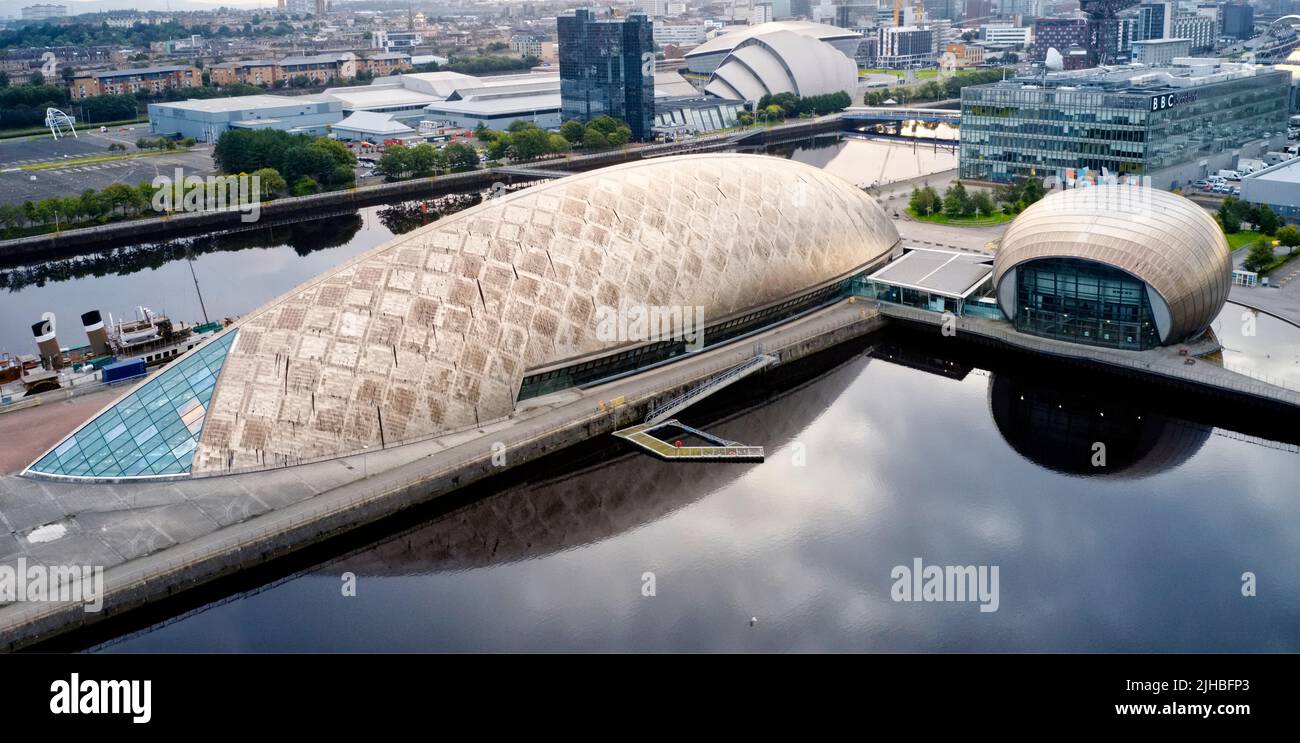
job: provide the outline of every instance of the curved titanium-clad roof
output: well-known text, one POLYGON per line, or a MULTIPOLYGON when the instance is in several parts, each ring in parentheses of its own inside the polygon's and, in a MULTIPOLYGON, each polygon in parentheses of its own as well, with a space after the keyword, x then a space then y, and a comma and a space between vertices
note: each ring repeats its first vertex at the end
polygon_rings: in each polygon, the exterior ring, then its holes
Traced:
POLYGON ((705 91, 723 98, 735 98, 737 93, 745 100, 757 100, 765 94, 794 93, 801 96, 811 96, 840 92, 852 95, 857 83, 857 63, 832 46, 812 37, 788 31, 778 30, 748 37, 732 50, 713 72, 705 91))
POLYGON ((887 254, 899 239, 891 221, 868 195, 814 167, 766 155, 700 154, 636 162, 563 178, 483 203, 370 250, 241 318, 226 334, 236 334, 208 402, 192 463, 193 473, 271 465, 351 452, 380 444, 379 418, 387 443, 464 428, 509 415, 526 369, 623 345, 596 338, 596 307, 629 304, 703 306, 707 320, 783 298, 847 273, 887 254))
POLYGON ((596 308, 627 304, 703 306, 706 318, 716 318, 779 299, 835 278, 887 254, 899 239, 893 224, 869 195, 811 166, 766 155, 700 154, 640 161, 559 179, 483 203, 377 247, 239 320, 239 336, 218 382, 194 460, 194 473, 344 453, 380 444, 379 417, 388 442, 463 428, 509 415, 526 369, 623 345, 596 338, 596 308))
POLYGON ((861 34, 848 29, 807 21, 786 20, 764 23, 749 26, 717 36, 696 47, 683 56, 687 59, 731 51, 746 40, 755 36, 775 32, 789 32, 822 41, 831 41, 861 39, 861 34))
POLYGON ((1208 327, 1226 302, 1231 282, 1231 259, 1228 244, 1215 220, 1201 208, 1186 198, 1161 190, 1119 185, 1104 185, 1066 190, 1047 196, 1024 211, 1010 224, 995 255, 993 278, 1003 309, 1014 317, 1015 305, 1001 300, 1014 295, 1002 281, 1016 265, 1035 259, 1053 257, 1085 259, 1118 268, 1140 279, 1159 295, 1168 310, 1168 318, 1160 318, 1161 308, 1156 308, 1163 343, 1178 342, 1208 327))

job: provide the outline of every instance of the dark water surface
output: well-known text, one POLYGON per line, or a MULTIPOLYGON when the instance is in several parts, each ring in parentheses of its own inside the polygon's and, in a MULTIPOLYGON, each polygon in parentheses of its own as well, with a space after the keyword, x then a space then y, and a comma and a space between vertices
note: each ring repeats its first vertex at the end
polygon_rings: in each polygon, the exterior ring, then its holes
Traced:
POLYGON ((1300 456, 1293 447, 1170 416, 1181 400, 1094 376, 1071 378, 1063 395, 1053 371, 1030 366, 989 371, 988 358, 933 350, 904 336, 801 366, 803 379, 777 380, 735 410, 689 412, 681 418, 724 437, 767 446, 768 461, 754 465, 664 463, 616 448, 561 453, 549 471, 481 496, 288 579, 105 645, 107 651, 418 651, 437 650, 522 651, 1294 650, 1300 647, 1300 522, 1300 456), (904 603, 891 600, 892 570, 919 557, 927 564, 999 566, 999 609, 982 614, 975 603, 904 603), (1257 575, 1258 596, 1243 598, 1240 579, 1247 570, 1257 575), (1091 464, 1094 441, 1107 442, 1107 467, 1091 464), (356 575, 357 596, 342 596, 343 575, 356 575), (648 572, 654 575, 654 596, 642 595, 648 572))
MULTIPOLYGON (((1218 410, 1189 393, 1162 397, 1129 381, 1094 376, 1064 381, 1054 370, 950 347, 939 349, 894 334, 768 376, 682 420, 727 438, 767 447, 766 463, 673 465, 628 452, 608 441, 593 442, 410 520, 317 565, 101 646, 108 651, 217 650, 1300 650, 1300 456, 1246 413, 1218 410), (999 566, 999 608, 985 614, 973 603, 904 603, 891 600, 892 569, 920 557, 925 564, 999 566), (1255 572, 1258 596, 1242 597, 1242 573, 1255 572), (1094 443, 1106 443, 1107 467, 1092 466, 1094 443), (356 575, 357 596, 342 596, 344 573, 356 575), (652 572, 655 595, 642 595, 652 572)), ((417 207, 364 208, 354 215, 117 253, 0 270, 0 350, 32 353, 29 325, 45 311, 57 312, 64 346, 85 343, 76 315, 91 308, 126 315, 139 303, 189 322, 203 319, 185 254, 189 248, 209 318, 243 314, 338 263, 421 223, 417 207)), ((943 152, 829 137, 772 153, 818 164, 855 182, 904 177, 944 165, 943 152)), ((1242 335, 1241 308, 1229 307, 1217 327, 1229 366, 1300 384, 1300 345, 1291 326, 1263 318, 1257 336, 1242 335)))

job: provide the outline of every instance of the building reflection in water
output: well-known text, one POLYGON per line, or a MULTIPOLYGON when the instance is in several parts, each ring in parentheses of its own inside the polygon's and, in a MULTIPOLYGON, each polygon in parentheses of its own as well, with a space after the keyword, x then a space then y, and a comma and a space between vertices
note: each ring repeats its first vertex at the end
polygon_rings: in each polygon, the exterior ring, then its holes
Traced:
POLYGON ((1077 476, 1143 478, 1179 466, 1198 452, 1213 432, 1210 427, 1176 419, 1133 405, 1126 395, 1116 395, 1114 382, 1102 381, 1097 388, 1062 390, 1029 381, 1024 377, 996 373, 989 376, 988 403, 996 427, 1008 444, 1021 456, 1047 469, 1077 476), (1100 451, 1105 459, 1097 460, 1100 451))
MULTIPOLYGON (((371 575, 391 575, 463 570, 535 558, 604 540, 653 522, 723 488, 761 466, 757 464, 671 463, 618 447, 610 459, 562 475, 514 485, 414 529, 321 568, 321 572, 335 574, 342 570, 371 575)), ((724 409, 701 414, 688 410, 678 418, 729 440, 751 440, 775 452, 797 438, 816 418, 826 412, 872 360, 857 348, 849 355, 841 353, 769 372, 748 395, 752 399, 734 398, 717 404, 724 409)))

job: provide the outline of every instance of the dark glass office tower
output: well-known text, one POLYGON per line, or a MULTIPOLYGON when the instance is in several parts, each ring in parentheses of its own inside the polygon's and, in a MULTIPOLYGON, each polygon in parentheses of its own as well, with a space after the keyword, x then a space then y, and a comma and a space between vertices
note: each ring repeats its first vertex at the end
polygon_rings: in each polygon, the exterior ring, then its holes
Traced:
POLYGON ((625 121, 631 129, 633 139, 644 140, 651 136, 654 117, 654 51, 651 20, 640 12, 620 19, 598 19, 590 10, 579 9, 571 16, 561 16, 557 18, 561 85, 562 119, 586 121, 606 114, 625 121))

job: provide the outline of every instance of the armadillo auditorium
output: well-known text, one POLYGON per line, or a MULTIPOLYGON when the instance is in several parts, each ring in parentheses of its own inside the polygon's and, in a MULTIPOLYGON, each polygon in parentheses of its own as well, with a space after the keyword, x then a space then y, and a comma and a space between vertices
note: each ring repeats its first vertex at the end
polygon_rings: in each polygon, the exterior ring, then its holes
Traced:
POLYGON ((1193 203, 1169 193, 1149 192, 1129 214, 1113 207, 1103 186, 1051 195, 1019 215, 994 256, 945 257, 905 249, 891 220, 868 194, 820 170, 782 158, 757 155, 697 154, 628 163, 559 179, 480 204, 376 247, 259 307, 122 395, 33 462, 24 476, 84 482, 209 476, 305 463, 482 427, 509 418, 524 402, 671 364, 692 352, 681 340, 611 343, 594 332, 598 309, 633 304, 705 307, 704 349, 715 348, 858 295, 922 306, 999 312, 1021 332, 1137 351, 1181 341, 1205 331, 1226 300, 1231 273, 1228 246, 1212 219, 1193 203))

